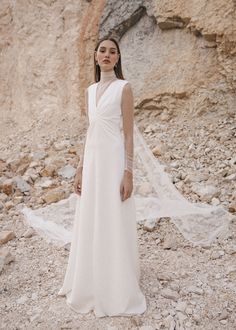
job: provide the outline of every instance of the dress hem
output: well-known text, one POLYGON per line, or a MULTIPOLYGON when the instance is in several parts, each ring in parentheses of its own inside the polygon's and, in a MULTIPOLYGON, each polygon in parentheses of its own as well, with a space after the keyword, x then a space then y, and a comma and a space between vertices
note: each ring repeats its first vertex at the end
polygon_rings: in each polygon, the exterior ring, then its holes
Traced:
POLYGON ((144 314, 147 309, 146 302, 144 305, 144 310, 143 308, 140 312, 136 312, 126 313, 124 312, 112 314, 97 313, 95 307, 91 307, 90 309, 82 311, 75 308, 68 300, 68 293, 71 291, 67 291, 67 293, 59 293, 60 291, 58 293, 59 296, 65 296, 66 298, 66 303, 69 308, 73 311, 78 314, 83 314, 94 313, 95 317, 101 318, 102 317, 131 317, 131 316, 144 314))

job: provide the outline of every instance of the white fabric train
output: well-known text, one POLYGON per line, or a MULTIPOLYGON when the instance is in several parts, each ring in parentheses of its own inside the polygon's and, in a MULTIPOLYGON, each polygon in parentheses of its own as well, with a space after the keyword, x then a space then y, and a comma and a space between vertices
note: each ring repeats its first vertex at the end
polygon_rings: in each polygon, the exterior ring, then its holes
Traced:
MULTIPOLYGON (((144 221, 148 219, 154 221, 158 218, 170 217, 171 221, 175 224, 184 237, 194 245, 209 245, 218 238, 224 239, 228 237, 229 233, 229 223, 236 218, 222 206, 214 206, 202 203, 193 203, 189 201, 176 189, 169 176, 164 170, 165 165, 161 165, 157 158, 152 154, 135 122, 134 124, 134 193, 136 209, 136 218, 138 222, 144 221)), ((44 207, 33 210, 27 207, 21 208, 29 225, 33 227, 39 234, 55 244, 63 245, 71 241, 71 234, 76 204, 77 197, 73 192, 68 198, 44 207)))

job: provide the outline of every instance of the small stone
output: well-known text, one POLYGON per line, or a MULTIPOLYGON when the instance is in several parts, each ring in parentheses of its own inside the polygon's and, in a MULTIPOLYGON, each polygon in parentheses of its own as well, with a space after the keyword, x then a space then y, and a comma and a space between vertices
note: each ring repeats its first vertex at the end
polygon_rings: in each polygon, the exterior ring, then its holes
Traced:
POLYGON ((235 165, 236 163, 236 156, 235 156, 231 158, 229 162, 231 166, 235 165))
POLYGON ((197 304, 195 300, 189 300, 189 302, 191 305, 196 306, 196 304, 197 304))
POLYGON ((194 293, 200 295, 204 293, 203 289, 199 288, 195 286, 191 286, 187 287, 184 291, 186 291, 188 293, 194 293))
POLYGON ((71 147, 68 149, 68 153, 71 154, 72 154, 76 155, 78 150, 77 149, 76 147, 71 147))
POLYGON ((26 238, 28 238, 32 237, 35 233, 34 229, 31 227, 29 227, 23 234, 22 236, 26 238))
POLYGON ((226 176, 224 179, 225 182, 229 182, 236 181, 236 173, 233 173, 233 174, 226 176))
POLYGON ((232 265, 230 266, 225 270, 225 274, 228 275, 232 275, 230 274, 236 273, 236 265, 232 265))
POLYGON ((154 147, 152 150, 153 155, 157 157, 157 156, 161 156, 165 150, 164 146, 163 145, 159 145, 159 146, 154 147))
POLYGON ((15 206, 13 200, 9 200, 11 201, 7 201, 5 204, 5 208, 8 210, 9 210, 15 206))
POLYGON ((166 281, 170 281, 174 279, 174 277, 173 273, 168 272, 164 272, 162 273, 158 273, 157 275, 157 279, 166 281))
POLYGON ((187 305, 186 301, 178 301, 176 307, 175 306, 176 311, 185 312, 185 310, 187 306, 187 305))
POLYGON ((189 321, 188 320, 185 324, 186 327, 192 329, 192 323, 189 321))
POLYGON ((1 231, 0 234, 0 245, 7 243, 10 239, 11 240, 16 237, 14 232, 13 231, 9 231, 5 230, 7 231, 1 231))
POLYGON ((223 310, 220 315, 219 318, 219 320, 223 320, 228 318, 228 312, 225 310, 223 310))
POLYGON ((193 321, 194 320, 197 324, 201 322, 202 319, 200 315, 195 312, 192 314, 193 321))
POLYGON ((161 239, 159 238, 158 237, 155 241, 157 246, 160 242, 161 244, 161 239))
POLYGON ((220 193, 219 189, 212 185, 202 185, 199 183, 195 183, 197 184, 192 184, 192 191, 198 195, 201 199, 203 201, 207 201, 207 202, 212 200, 212 198, 217 197, 221 194, 220 193))
POLYGON ((169 315, 169 312, 167 310, 163 310, 161 313, 162 316, 165 317, 169 315))
POLYGON ((2 173, 6 171, 7 171, 7 166, 6 161, 5 161, 2 159, 0 159, 0 173, 2 173))
POLYGON ((156 320, 161 320, 162 319, 162 315, 160 314, 156 314, 156 313, 152 315, 152 318, 156 320))
POLYGON ((25 181, 32 185, 38 178, 39 176, 38 169, 32 168, 28 168, 26 172, 25 172, 23 177, 25 181))
POLYGON ((162 112, 159 118, 160 120, 164 122, 168 122, 171 118, 169 114, 166 112, 167 113, 163 112, 162 112))
POLYGON ((175 239, 176 238, 170 237, 166 237, 163 244, 163 249, 166 249, 177 250, 178 245, 175 239))
POLYGON ((38 294, 36 293, 32 293, 31 299, 33 300, 37 300, 38 298, 38 294))
POLYGON ((224 251, 220 250, 218 251, 213 251, 211 255, 211 259, 213 260, 218 259, 224 255, 225 254, 224 251))
POLYGON ((16 177, 14 177, 13 180, 14 184, 15 184, 17 189, 19 189, 22 193, 30 191, 31 186, 30 188, 30 186, 22 177, 18 176, 16 177))
POLYGON ((13 180, 11 179, 7 179, 3 182, 2 187, 2 192, 9 196, 10 195, 12 194, 14 190, 13 185, 13 180))
POLYGON ((184 182, 182 181, 175 182, 177 181, 174 179, 175 185, 177 189, 181 192, 185 191, 184 190, 184 182))
POLYGON ((15 157, 11 159, 10 158, 8 163, 12 172, 21 174, 21 176, 29 165, 32 159, 31 158, 28 154, 23 154, 23 157, 22 154, 17 154, 19 155, 13 156, 15 157))
POLYGON ((172 282, 172 284, 171 282, 169 286, 170 288, 171 289, 178 292, 180 288, 179 289, 179 284, 172 282))
POLYGON ((153 125, 149 125, 145 128, 144 133, 148 133, 153 132, 155 131, 155 127, 153 125))
POLYGON ((236 244, 234 245, 229 246, 226 250, 226 254, 227 253, 231 255, 236 253, 236 244))
POLYGON ((72 166, 71 165, 67 165, 65 166, 58 171, 58 174, 62 176, 63 178, 67 178, 69 179, 73 177, 74 177, 75 173, 76 173, 76 169, 72 166))
POLYGON ((180 165, 178 161, 173 161, 175 162, 171 162, 170 166, 173 168, 177 169, 181 166, 180 165))
POLYGON ((214 197, 211 202, 212 205, 215 206, 219 205, 220 204, 220 200, 219 199, 214 197))
POLYGON ((56 188, 52 190, 47 193, 42 197, 44 201, 48 204, 49 204, 60 201, 61 200, 65 198, 65 191, 63 189, 59 188, 56 188))
POLYGON ((223 319, 225 320, 220 320, 219 322, 224 325, 226 325, 228 322, 228 320, 227 320, 223 319))
POLYGON ((4 203, 9 199, 7 198, 9 198, 7 194, 3 193, 0 193, 0 201, 4 203))
POLYGON ((21 163, 17 169, 16 173, 20 175, 23 175, 26 171, 29 165, 28 163, 23 163, 22 165, 21 163))
POLYGON ((200 174, 195 173, 191 173, 187 175, 184 181, 186 182, 184 183, 198 182, 207 181, 209 178, 209 174, 207 173, 198 173, 200 174))
POLYGON ((236 213, 236 202, 231 202, 228 208, 228 211, 231 213, 236 213))
POLYGON ((40 319, 40 314, 34 314, 34 315, 30 317, 30 322, 33 322, 40 319))
POLYGON ((176 324, 174 319, 173 316, 169 315, 165 318, 164 323, 167 328, 168 326, 168 330, 175 330, 175 328, 176 324))
POLYGON ((35 187, 48 188, 52 186, 53 184, 53 180, 46 178, 48 177, 42 177, 44 178, 40 178, 42 179, 36 183, 35 182, 35 187))
POLYGON ((69 145, 69 141, 61 141, 59 142, 55 142, 54 144, 54 148, 57 152, 58 151, 66 150, 69 145))
POLYGON ((44 160, 46 161, 44 161, 46 166, 50 165, 55 166, 56 169, 60 168, 64 166, 65 166, 66 162, 65 158, 63 157, 57 156, 53 156, 55 157, 49 157, 44 160))
POLYGON ((187 318, 186 314, 183 313, 179 311, 179 313, 178 311, 176 315, 180 322, 182 324, 185 319, 187 318))
POLYGON ((186 307, 185 312, 187 313, 185 314, 192 315, 193 313, 193 311, 191 307, 186 307))
POLYGON ((44 177, 53 177, 55 175, 57 167, 56 166, 52 164, 50 164, 46 165, 40 172, 40 175, 44 177))
POLYGON ((143 229, 149 232, 151 232, 155 230, 156 224, 156 219, 149 219, 147 220, 146 220, 144 224, 143 229))
POLYGON ((29 164, 29 168, 33 168, 38 166, 38 162, 37 161, 33 161, 29 164))
POLYGON ((13 204, 18 204, 23 202, 24 201, 24 197, 22 195, 20 196, 14 196, 13 200, 13 204))
POLYGON ((32 153, 31 154, 32 158, 35 160, 42 160, 46 158, 47 157, 47 153, 44 151, 37 151, 32 153))
POLYGON ((8 264, 13 261, 15 260, 15 258, 10 252, 7 248, 1 248, 0 251, 0 274, 4 267, 4 265, 8 264))
POLYGON ((161 295, 166 298, 168 299, 177 300, 179 298, 179 294, 175 291, 173 291, 168 288, 164 288, 164 289, 160 291, 161 295))
POLYGON ((138 316, 133 315, 133 316, 130 317, 131 324, 135 326, 136 327, 138 327, 142 325, 143 324, 140 317, 138 316))
POLYGON ((162 30, 179 29, 184 28, 185 24, 186 25, 184 21, 182 20, 176 20, 168 17, 164 17, 160 16, 159 18, 158 16, 158 21, 157 23, 160 29, 162 30))
POLYGON ((65 250, 70 251, 71 245, 71 243, 69 242, 65 244, 64 247, 65 250))

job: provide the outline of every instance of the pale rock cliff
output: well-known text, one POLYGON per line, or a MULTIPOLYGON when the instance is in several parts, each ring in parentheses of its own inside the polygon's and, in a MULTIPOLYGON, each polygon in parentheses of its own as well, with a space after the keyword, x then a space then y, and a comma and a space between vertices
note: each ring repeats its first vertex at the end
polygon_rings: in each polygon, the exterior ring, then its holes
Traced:
POLYGON ((150 109, 157 110, 163 120, 168 120, 183 110, 187 110, 192 116, 223 109, 228 112, 235 112, 236 64, 236 1, 204 0, 197 1, 153 1, 138 0, 132 1, 81 1, 43 0, 35 2, 27 0, 2 0, 0 6, 0 70, 1 74, 0 87, 1 141, 7 141, 10 135, 14 141, 14 134, 20 131, 24 135, 31 135, 34 143, 34 138, 49 134, 60 135, 59 130, 74 134, 78 133, 81 109, 84 105, 84 88, 93 81, 93 51, 97 38, 111 34, 117 37, 121 45, 123 69, 126 78, 132 82, 136 98, 135 99, 137 110, 150 109))

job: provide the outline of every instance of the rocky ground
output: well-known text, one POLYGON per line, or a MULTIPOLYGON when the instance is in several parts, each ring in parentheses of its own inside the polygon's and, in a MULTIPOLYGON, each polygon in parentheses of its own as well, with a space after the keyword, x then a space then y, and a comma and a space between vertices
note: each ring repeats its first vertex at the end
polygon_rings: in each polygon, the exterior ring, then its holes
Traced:
MULTIPOLYGON (((236 318, 236 221, 231 221, 229 238, 214 243, 207 247, 195 247, 183 238, 169 218, 161 218, 152 229, 144 224, 138 224, 139 243, 141 267, 141 287, 147 299, 148 310, 141 316, 103 318, 97 319, 92 313, 85 315, 76 314, 65 304, 65 298, 57 295, 65 273, 69 252, 67 248, 50 243, 29 228, 16 206, 22 203, 34 208, 52 203, 68 196, 73 189, 73 181, 74 169, 78 162, 81 145, 79 142, 82 135, 82 128, 79 132, 69 131, 53 131, 55 135, 45 133, 35 139, 33 130, 23 134, 17 131, 10 137, 7 145, 0 145, 1 156, 0 165, 1 176, 0 181, 0 232, 0 329, 103 329, 107 330, 128 329, 209 330, 222 329, 235 330, 236 318)), ((184 111, 177 116, 169 114, 161 115, 157 112, 145 110, 136 114, 137 123, 151 149, 161 162, 166 165, 175 185, 185 197, 192 201, 201 201, 216 205, 221 204, 234 215, 236 211, 236 128, 235 113, 222 111, 193 115, 184 111)))

